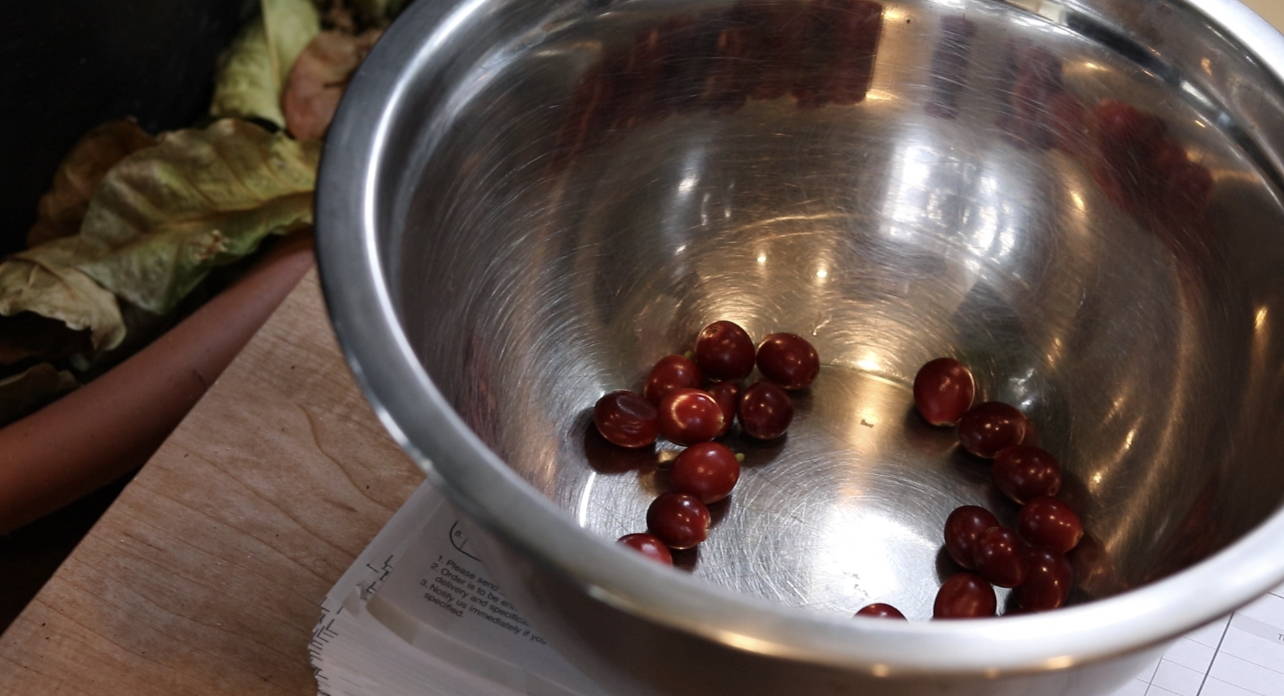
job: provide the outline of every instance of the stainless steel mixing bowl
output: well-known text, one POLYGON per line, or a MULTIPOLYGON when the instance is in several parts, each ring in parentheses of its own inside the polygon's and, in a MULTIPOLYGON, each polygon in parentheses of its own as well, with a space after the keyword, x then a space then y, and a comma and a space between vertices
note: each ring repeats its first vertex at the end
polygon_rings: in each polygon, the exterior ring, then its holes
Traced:
POLYGON ((1128 677, 1168 639, 1230 610, 1284 579, 1284 39, 1233 0, 930 0, 628 0, 420 0, 388 33, 350 87, 328 141, 319 190, 321 271, 337 331, 358 377, 390 431, 485 531, 482 555, 517 605, 608 693, 1101 694, 1128 677), (756 336, 783 329, 811 337, 825 364, 785 441, 735 444, 748 455, 743 480, 685 573, 656 566, 610 542, 640 529, 673 448, 638 454, 612 448, 593 435, 586 412, 603 391, 636 386, 653 360, 689 345, 696 330, 712 319, 734 319, 756 336), (928 622, 933 594, 950 565, 939 553, 943 518, 959 503, 985 503, 1010 520, 1014 509, 994 496, 984 464, 958 454, 950 431, 927 428, 912 413, 908 385, 919 364, 945 353, 970 362, 986 397, 1020 405, 1070 473, 1065 497, 1082 510, 1091 536, 1073 556, 1080 580, 1076 606, 1051 613, 974 621, 928 622), (852 620, 851 612, 869 601, 893 602, 916 622, 852 620))

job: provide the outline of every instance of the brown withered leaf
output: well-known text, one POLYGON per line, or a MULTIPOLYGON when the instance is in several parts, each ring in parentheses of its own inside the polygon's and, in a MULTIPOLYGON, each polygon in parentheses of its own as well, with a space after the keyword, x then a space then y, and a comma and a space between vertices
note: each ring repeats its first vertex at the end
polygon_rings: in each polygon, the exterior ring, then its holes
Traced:
POLYGON ((323 137, 330 124, 351 74, 370 51, 381 34, 381 30, 370 30, 354 36, 343 32, 327 30, 318 34, 299 55, 286 81, 282 101, 287 130, 299 140, 318 140, 323 137))
POLYGON ((402 10, 409 4, 409 0, 352 0, 352 4, 361 18, 366 22, 367 26, 385 26, 391 23, 402 10))
POLYGON ((78 232, 91 196, 109 169, 117 162, 132 152, 155 144, 155 138, 147 133, 132 119, 121 119, 102 124, 87 132, 66 155, 55 174, 49 191, 42 196, 38 204, 36 222, 27 234, 27 246, 35 246, 49 240, 73 235, 78 232))
POLYGON ((322 28, 331 29, 348 33, 356 33, 356 20, 346 0, 330 0, 322 15, 322 28))

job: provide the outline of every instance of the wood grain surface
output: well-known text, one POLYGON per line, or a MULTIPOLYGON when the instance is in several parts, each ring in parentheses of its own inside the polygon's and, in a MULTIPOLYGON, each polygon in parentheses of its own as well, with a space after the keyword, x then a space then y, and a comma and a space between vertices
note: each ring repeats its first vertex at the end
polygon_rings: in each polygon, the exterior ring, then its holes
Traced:
POLYGON ((193 694, 316 694, 306 648, 325 593, 422 478, 420 474, 383 431, 356 387, 333 339, 313 271, 301 282, 17 620, 0 638, 0 694, 126 694, 139 696, 193 694))
POLYGON ((1265 19, 1278 28, 1284 28, 1284 0, 1244 0, 1244 3, 1253 9, 1265 19))

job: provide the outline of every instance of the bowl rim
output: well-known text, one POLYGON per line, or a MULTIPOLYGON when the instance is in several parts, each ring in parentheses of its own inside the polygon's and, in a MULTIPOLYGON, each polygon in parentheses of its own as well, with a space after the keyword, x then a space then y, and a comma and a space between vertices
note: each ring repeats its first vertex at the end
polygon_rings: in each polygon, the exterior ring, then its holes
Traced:
MULTIPOLYGON (((1043 614, 1008 617, 1001 621, 897 622, 861 621, 800 611, 761 598, 725 592, 713 584, 661 567, 583 528, 512 470, 466 425, 429 378, 399 324, 390 292, 380 272, 376 194, 390 127, 402 101, 423 80, 419 71, 447 46, 454 33, 493 0, 454 0, 412 4, 365 61, 349 86, 328 135, 317 187, 318 265, 326 302, 337 337, 357 382, 390 434, 452 499, 489 532, 556 571, 595 599, 656 623, 748 652, 891 677, 906 675, 997 675, 1045 671, 1098 661, 1160 644, 1248 603, 1284 581, 1284 507, 1234 543, 1198 563, 1167 578, 1112 597, 1043 614)), ((1192 8, 1235 38, 1278 77, 1284 77, 1284 37, 1237 0, 1170 0, 1192 8)))

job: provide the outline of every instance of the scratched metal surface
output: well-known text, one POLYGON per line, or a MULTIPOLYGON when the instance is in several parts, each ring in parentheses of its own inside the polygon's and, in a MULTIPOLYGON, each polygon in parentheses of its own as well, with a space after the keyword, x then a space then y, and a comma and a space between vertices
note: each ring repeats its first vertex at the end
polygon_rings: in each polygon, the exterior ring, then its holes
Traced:
POLYGON ((682 560, 694 574, 735 590, 827 612, 848 612, 869 601, 891 601, 913 617, 927 617, 937 584, 941 525, 957 504, 984 503, 1010 519, 1015 510, 993 496, 984 466, 955 453, 950 433, 926 428, 910 414, 909 382, 918 365, 939 354, 960 355, 973 366, 985 397, 1018 403, 1036 422, 1039 443, 1059 455, 1070 473, 1066 496, 1083 511, 1091 537, 1078 556, 1083 599, 1108 595, 1170 574, 1218 550, 1275 511, 1284 495, 1284 370, 1284 209, 1279 198, 1278 125, 1256 120, 1278 105, 1215 40, 1164 33, 1180 10, 1167 3, 1098 3, 1104 15, 1134 23, 1128 35, 1055 3, 634 2, 516 8, 495 23, 503 41, 479 54, 400 153, 407 172, 389 216, 398 232, 381 241, 405 330, 433 380, 479 435, 516 470, 581 524, 607 538, 640 530, 671 451, 631 454, 605 446, 589 432, 586 410, 604 390, 637 386, 654 359, 686 348, 704 322, 732 318, 757 336, 780 329, 812 337, 825 365, 784 443, 735 442, 748 456, 744 477, 705 545, 682 560), (1123 101, 1166 134, 1149 146, 1107 138, 1103 99, 1123 101))

